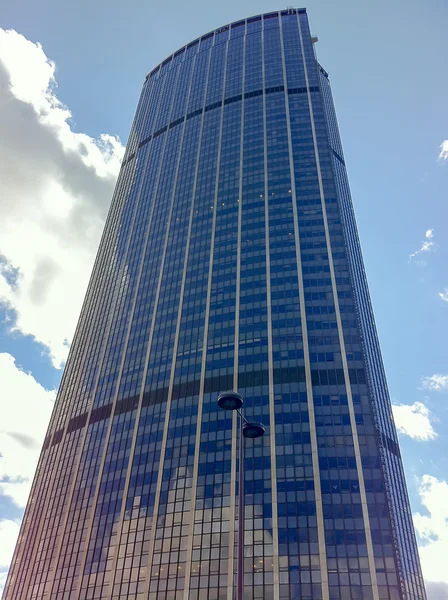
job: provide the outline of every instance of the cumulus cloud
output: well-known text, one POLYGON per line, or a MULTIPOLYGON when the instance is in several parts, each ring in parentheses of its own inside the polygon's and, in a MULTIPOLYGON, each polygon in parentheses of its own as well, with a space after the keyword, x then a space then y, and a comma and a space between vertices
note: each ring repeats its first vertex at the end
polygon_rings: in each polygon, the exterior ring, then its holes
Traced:
POLYGON ((435 391, 440 391, 448 389, 448 375, 434 374, 434 375, 422 378, 422 384, 424 388, 435 391))
POLYGON ((448 584, 440 582, 433 582, 427 581, 426 586, 427 600, 448 600, 448 584))
MULTIPOLYGON (((415 259, 416 256, 422 253, 431 251, 434 248, 435 244, 433 240, 434 236, 434 229, 427 229, 425 233, 425 237, 419 249, 411 254, 410 253, 409 259, 415 259)), ((420 260, 418 264, 426 265, 426 262, 420 260)))
MULTIPOLYGON (((448 571, 446 567, 446 561, 448 554, 448 485, 446 481, 439 480, 431 475, 424 475, 419 481, 419 493, 422 504, 427 511, 425 515, 418 512, 413 515, 415 528, 419 539, 419 550, 424 578, 429 581, 448 583, 448 571)), ((435 586, 434 592, 443 590, 443 586, 435 586)))
POLYGON ((56 367, 64 362, 76 323, 105 217, 125 149, 118 138, 105 134, 96 139, 72 129, 70 110, 59 101, 56 95, 55 64, 46 55, 41 46, 30 41, 16 32, 0 30, 0 183, 0 302, 10 310, 11 327, 33 336, 48 347, 56 367))
POLYGON ((440 150, 439 157, 437 157, 441 160, 448 160, 448 139, 446 140, 444 140, 440 146, 440 150))
POLYGON ((436 438, 437 434, 434 430, 430 418, 430 412, 426 406, 420 402, 416 402, 411 405, 400 404, 392 406, 395 423, 398 431, 401 433, 419 441, 426 441, 436 438))
POLYGON ((8 568, 12 558, 20 527, 20 523, 16 521, 6 519, 4 520, 0 520, 0 538, 1 542, 0 547, 0 594, 1 594, 5 585, 7 576, 8 568))
POLYGON ((439 296, 443 301, 448 302, 448 288, 445 288, 444 291, 439 293, 439 296))
MULTIPOLYGON (((8 566, 11 561, 20 526, 18 522, 11 520, 0 520, 0 539, 3 541, 0 545, 0 567, 8 566)), ((1 584, 1 575, 0 577, 0 586, 1 584)))
POLYGON ((9 496, 18 507, 25 507, 38 458, 55 397, 55 391, 46 390, 29 374, 19 368, 10 354, 0 352, 0 412, 1 416, 0 429, 0 495, 9 496))

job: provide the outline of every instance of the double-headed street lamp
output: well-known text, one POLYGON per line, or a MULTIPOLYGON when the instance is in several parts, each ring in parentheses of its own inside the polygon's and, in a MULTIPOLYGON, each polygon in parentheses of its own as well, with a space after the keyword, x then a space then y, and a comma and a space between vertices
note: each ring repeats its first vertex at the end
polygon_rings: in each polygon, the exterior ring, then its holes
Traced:
POLYGON ((233 392, 223 392, 218 397, 218 406, 225 410, 235 410, 238 414, 240 418, 239 423, 240 428, 239 433, 239 481, 238 504, 239 508, 238 529, 237 558, 237 600, 243 600, 243 581, 244 559, 243 553, 244 543, 244 438, 249 438, 253 439, 264 436, 265 428, 263 424, 258 422, 250 422, 244 417, 241 411, 243 404, 243 398, 239 393, 233 392))

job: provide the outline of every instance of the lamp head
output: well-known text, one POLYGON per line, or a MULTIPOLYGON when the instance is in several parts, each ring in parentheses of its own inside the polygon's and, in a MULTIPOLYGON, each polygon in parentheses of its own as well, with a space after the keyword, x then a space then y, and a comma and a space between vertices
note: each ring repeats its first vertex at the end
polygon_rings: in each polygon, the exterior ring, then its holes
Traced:
POLYGON ((256 439, 254 438, 262 437, 265 433, 265 428, 263 424, 258 422, 246 422, 243 426, 243 436, 247 438, 256 439))
POLYGON ((239 410, 243 405, 243 397, 239 393, 235 392, 224 392, 218 395, 218 406, 225 410, 239 410))

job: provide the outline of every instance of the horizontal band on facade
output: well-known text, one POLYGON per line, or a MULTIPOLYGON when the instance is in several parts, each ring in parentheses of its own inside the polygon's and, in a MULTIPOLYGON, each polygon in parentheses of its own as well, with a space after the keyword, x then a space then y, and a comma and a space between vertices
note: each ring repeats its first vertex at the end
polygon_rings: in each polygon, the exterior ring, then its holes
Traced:
MULTIPOLYGON (((141 141, 138 146, 139 149, 168 130, 173 128, 181 124, 185 121, 215 109, 241 101, 243 97, 242 93, 234 96, 227 98, 222 101, 218 101, 205 106, 205 107, 191 112, 175 120, 154 132, 141 141)), ((244 93, 244 99, 248 99, 254 97, 275 93, 284 92, 285 90, 284 86, 276 86, 244 93)), ((319 86, 312 86, 310 87, 290 88, 287 90, 289 95, 310 93, 319 91, 319 86)), ((135 158, 135 151, 123 162, 123 166, 135 158)))
MULTIPOLYGON (((89 421, 89 425, 109 418, 112 412, 113 403, 110 403, 93 409, 88 420, 87 412, 72 418, 69 422, 67 429, 67 434, 83 428, 89 421)), ((343 369, 311 370, 312 386, 345 385, 343 369)), ((274 384, 295 383, 305 383, 305 369, 302 365, 298 367, 280 368, 274 369, 274 384)), ((256 371, 239 373, 238 382, 238 388, 242 389, 268 385, 268 369, 256 371)), ((233 389, 233 373, 226 375, 206 378, 204 382, 204 393, 212 393, 233 389)), ((192 397, 199 394, 200 380, 199 379, 184 383, 174 384, 171 398, 175 399, 192 397)), ((161 403, 167 400, 170 387, 166 386, 152 391, 146 392, 143 397, 143 407, 161 403)), ((138 404, 138 396, 117 401, 114 416, 122 414, 136 409, 138 404)), ((350 384, 366 384, 365 369, 354 369, 349 369, 350 384)), ((45 439, 43 450, 60 443, 62 439, 64 430, 60 429, 45 439)))

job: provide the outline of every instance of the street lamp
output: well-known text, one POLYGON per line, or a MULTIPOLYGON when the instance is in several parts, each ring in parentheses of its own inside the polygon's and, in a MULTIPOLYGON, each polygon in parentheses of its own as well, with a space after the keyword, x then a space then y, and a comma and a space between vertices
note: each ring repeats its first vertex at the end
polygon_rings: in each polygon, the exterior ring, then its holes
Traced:
POLYGON ((243 600, 243 575, 244 559, 243 555, 244 539, 244 438, 248 438, 255 439, 263 436, 265 432, 265 428, 263 424, 258 422, 250 422, 244 417, 241 411, 244 402, 242 396, 236 392, 225 392, 218 395, 218 406, 225 410, 235 410, 238 414, 240 418, 239 453, 239 482, 238 505, 239 507, 237 557, 237 600, 243 600))

